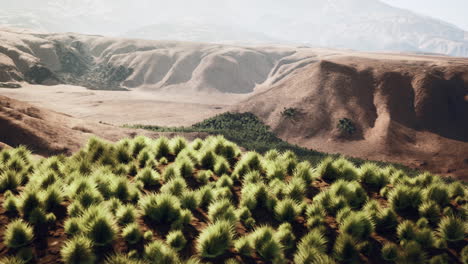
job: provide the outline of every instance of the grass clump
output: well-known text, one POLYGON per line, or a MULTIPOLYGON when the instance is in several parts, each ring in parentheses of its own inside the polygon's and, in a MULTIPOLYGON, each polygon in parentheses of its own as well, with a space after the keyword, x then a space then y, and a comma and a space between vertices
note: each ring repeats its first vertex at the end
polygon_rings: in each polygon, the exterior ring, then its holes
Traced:
POLYGON ((168 234, 166 238, 166 243, 176 251, 180 251, 186 246, 187 242, 186 238, 185 238, 183 233, 179 230, 175 231, 173 231, 168 234))
POLYGON ((301 210, 299 206, 295 200, 289 199, 285 199, 277 202, 275 207, 274 210, 275 216, 278 221, 285 222, 293 222, 299 214, 300 214, 301 210))
POLYGON ((179 257, 176 251, 171 248, 160 241, 153 241, 153 242, 145 246, 144 251, 144 258, 152 263, 179 263, 180 261, 179 257))
POLYGON ((233 242, 233 231, 231 223, 226 221, 217 221, 204 229, 200 234, 197 240, 197 249, 199 253, 202 257, 210 258, 214 258, 223 254, 230 248, 233 242))
MULTIPOLYGON (((381 163, 365 163, 332 157, 321 162, 309 158, 306 162, 300 151, 282 148, 269 151, 255 149, 242 153, 237 145, 220 136, 212 136, 189 143, 181 138, 169 139, 153 139, 139 137, 114 143, 92 139, 84 149, 69 157, 63 156, 34 160, 25 151, 5 150, 0 152, 0 174, 5 183, 0 198, 3 209, 1 217, 11 223, 19 221, 30 228, 22 228, 23 237, 32 236, 16 244, 17 248, 8 248, 8 253, 21 255, 25 259, 41 259, 36 252, 46 252, 44 256, 54 262, 77 263, 214 263, 371 263, 375 261, 403 263, 446 263, 445 252, 450 257, 449 261, 462 262, 467 254, 463 248, 466 237, 466 186, 458 182, 447 184, 439 177, 426 172, 415 176, 394 166, 381 167, 381 163), (62 256, 51 254, 47 242, 61 227, 62 223, 68 242, 60 244, 62 256)), ((14 233, 9 225, 4 234, 14 233)), ((11 241, 4 236, 4 245, 11 241)), ((222 125, 214 121, 209 125, 222 125)))
POLYGON ((144 216, 157 223, 163 224, 167 224, 177 220, 181 217, 181 208, 180 201, 174 196, 170 194, 164 193, 159 194, 151 194, 144 196, 140 199, 139 204, 142 210, 144 216))
POLYGON ((131 245, 133 245, 139 243, 143 236, 143 234, 142 234, 138 224, 134 223, 130 223, 132 224, 129 224, 122 229, 122 236, 127 243, 131 245))
POLYGON ((466 238, 467 228, 466 222, 465 222, 461 219, 453 217, 444 217, 440 222, 438 226, 438 231, 441 238, 442 238, 448 242, 457 242, 465 239, 466 238))
POLYGON ((65 243, 64 247, 62 248, 60 252, 62 260, 65 264, 91 264, 95 263, 96 257, 93 251, 93 245, 91 240, 87 238, 82 236, 78 236, 73 238, 65 243))
POLYGON ((21 220, 15 220, 7 225, 4 236, 4 242, 7 247, 14 249, 20 248, 25 246, 31 243, 33 239, 33 231, 32 227, 28 224, 21 220))

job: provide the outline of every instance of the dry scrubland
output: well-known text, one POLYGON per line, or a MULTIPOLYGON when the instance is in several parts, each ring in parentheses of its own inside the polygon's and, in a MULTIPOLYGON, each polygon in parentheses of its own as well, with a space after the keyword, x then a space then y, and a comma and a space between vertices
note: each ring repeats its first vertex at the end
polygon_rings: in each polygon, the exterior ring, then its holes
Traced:
POLYGON ((467 91, 468 83, 468 64, 466 59, 440 56, 426 56, 410 54, 369 53, 349 51, 286 46, 262 46, 254 47, 169 41, 153 41, 73 34, 42 34, 18 29, 2 28, 0 32, 0 82, 22 82, 25 88, 0 90, 1 94, 39 106, 93 121, 102 121, 113 124, 138 124, 166 126, 190 125, 225 111, 253 112, 280 137, 288 142, 330 153, 339 153, 355 157, 395 162, 441 174, 464 179, 468 174, 468 123, 465 119, 468 115, 467 91), (335 126, 341 118, 349 118, 357 128, 352 136, 342 136, 335 126), (91 89, 130 90, 116 92, 79 90, 69 84, 81 86, 91 89), (282 113, 286 107, 296 109, 295 115, 285 118, 282 113), (49 88, 29 84, 67 84, 49 88))
POLYGON ((0 262, 7 264, 34 261, 38 263, 211 263, 410 263, 466 263, 468 259, 467 232, 467 187, 459 182, 447 183, 437 176, 425 173, 413 178, 392 167, 382 168, 368 162, 358 168, 345 159, 326 159, 315 168, 307 162, 300 162, 293 152, 280 153, 273 149, 263 155, 253 152, 241 152, 238 146, 218 136, 189 142, 179 137, 170 140, 162 137, 155 140, 142 137, 111 143, 94 138, 81 150, 69 157, 57 156, 35 160, 25 147, 0 151, 0 234, 0 254, 4 257, 0 262))

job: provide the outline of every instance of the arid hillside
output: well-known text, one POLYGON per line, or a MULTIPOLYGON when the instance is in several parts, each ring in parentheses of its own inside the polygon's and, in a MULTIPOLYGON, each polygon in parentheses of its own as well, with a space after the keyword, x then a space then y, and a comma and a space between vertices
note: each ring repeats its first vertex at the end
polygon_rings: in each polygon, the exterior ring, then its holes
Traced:
POLYGON ((440 173, 463 177, 468 176, 468 61, 433 57, 419 57, 371 54, 367 55, 336 56, 332 59, 318 61, 296 71, 277 83, 259 90, 236 108, 240 111, 253 112, 268 124, 282 138, 293 143, 327 152, 338 153, 364 158, 394 161, 440 173), (338 126, 339 121, 345 118, 350 119, 355 131, 351 133, 344 132, 338 126))
MULTIPOLYGON (((462 58, 386 53, 372 53, 287 46, 251 47, 182 42, 134 40, 74 34, 41 34, 23 30, 5 28, 0 30, 0 87, 26 86, 18 89, 0 89, 2 95, 89 121, 116 124, 139 124, 173 126, 188 126, 211 116, 227 111, 251 112, 257 115, 282 138, 292 143, 325 152, 340 153, 362 158, 397 162, 451 176, 468 177, 468 61, 462 58), (336 125, 346 117, 354 129, 352 134, 342 132, 336 125), (117 90, 121 91, 86 91, 83 87, 95 90, 117 90), (56 85, 49 89, 43 85, 56 85)), ((33 126, 29 140, 37 136, 33 126)))
MULTIPOLYGON (((125 138, 132 138, 138 135, 143 135, 155 138, 163 134, 170 137, 174 135, 166 133, 154 133, 143 130, 127 129, 104 124, 95 123, 78 119, 67 115, 36 107, 4 96, 0 96, 0 149, 7 147, 17 147, 20 145, 25 145, 36 154, 47 156, 59 154, 71 154, 81 148, 88 140, 93 135, 112 141, 116 141, 125 138)), ((194 133, 185 133, 184 136, 188 138, 203 137, 203 135, 194 133)))

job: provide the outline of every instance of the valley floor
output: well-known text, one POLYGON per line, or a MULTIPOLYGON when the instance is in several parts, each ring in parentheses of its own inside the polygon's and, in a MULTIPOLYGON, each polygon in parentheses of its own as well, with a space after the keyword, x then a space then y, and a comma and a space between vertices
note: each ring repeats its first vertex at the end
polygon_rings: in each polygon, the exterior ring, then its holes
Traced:
POLYGON ((48 86, 23 84, 23 88, 15 89, 0 89, 0 94, 15 99, 32 104, 36 106, 67 114, 77 118, 97 122, 109 123, 114 125, 137 124, 168 126, 188 126, 228 110, 229 106, 236 103, 246 97, 242 95, 211 94, 208 96, 204 94, 191 95, 187 94, 174 94, 138 91, 112 91, 90 90, 77 86, 64 85, 48 86))

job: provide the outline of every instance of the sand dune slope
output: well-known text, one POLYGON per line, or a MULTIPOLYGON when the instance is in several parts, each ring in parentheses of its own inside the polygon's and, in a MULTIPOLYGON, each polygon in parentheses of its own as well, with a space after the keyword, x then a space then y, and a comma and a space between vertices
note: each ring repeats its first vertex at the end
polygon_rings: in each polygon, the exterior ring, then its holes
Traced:
POLYGON ((445 60, 436 58, 385 56, 378 57, 373 56, 336 56, 328 60, 320 60, 297 70, 272 86, 259 90, 251 97, 237 106, 237 111, 250 111, 261 117, 280 137, 293 143, 327 152, 341 153, 358 157, 400 162, 412 166, 459 177, 468 177, 468 90, 468 63, 461 60, 445 60), (356 127, 356 132, 349 136, 336 127, 341 118, 350 118, 356 127), (294 108, 298 112, 292 117, 288 118, 282 114, 285 108, 294 108))

